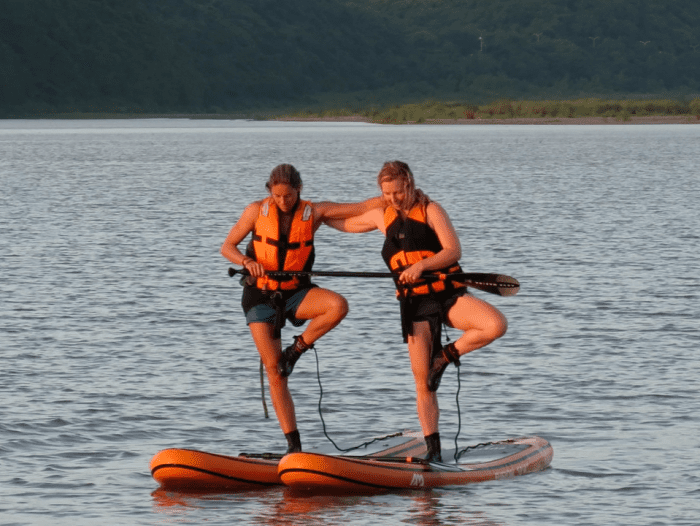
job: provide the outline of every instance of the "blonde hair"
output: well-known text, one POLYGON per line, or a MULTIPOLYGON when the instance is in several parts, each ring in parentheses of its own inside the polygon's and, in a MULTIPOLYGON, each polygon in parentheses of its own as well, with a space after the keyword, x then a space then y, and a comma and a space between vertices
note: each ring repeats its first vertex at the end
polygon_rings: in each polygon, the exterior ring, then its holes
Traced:
POLYGON ((385 162, 377 177, 377 183, 381 190, 382 183, 391 182, 397 180, 403 182, 404 188, 406 195, 406 209, 408 210, 417 204, 425 206, 430 202, 430 198, 421 190, 416 188, 413 174, 408 165, 401 161, 396 160, 394 161, 385 162))

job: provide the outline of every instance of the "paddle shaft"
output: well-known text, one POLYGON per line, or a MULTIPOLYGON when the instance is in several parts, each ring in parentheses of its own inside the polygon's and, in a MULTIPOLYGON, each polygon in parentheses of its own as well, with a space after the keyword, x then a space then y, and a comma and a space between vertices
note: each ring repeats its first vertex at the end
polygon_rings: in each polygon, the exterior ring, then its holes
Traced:
MULTIPOLYGON (((489 273, 451 273, 447 274, 423 274, 420 279, 431 280, 449 280, 456 281, 483 291, 503 296, 515 295, 519 290, 519 283, 516 279, 506 275, 489 273)), ((265 275, 274 278, 297 276, 302 277, 346 277, 369 278, 390 278, 397 280, 398 274, 386 272, 364 272, 342 271, 268 271, 265 275)), ((245 276, 250 275, 248 271, 229 268, 229 277, 238 274, 245 276)))

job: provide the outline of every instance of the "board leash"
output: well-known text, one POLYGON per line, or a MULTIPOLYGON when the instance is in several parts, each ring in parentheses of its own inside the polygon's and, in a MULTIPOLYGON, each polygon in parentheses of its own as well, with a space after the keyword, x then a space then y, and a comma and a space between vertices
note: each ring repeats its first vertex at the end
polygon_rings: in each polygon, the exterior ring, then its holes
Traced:
POLYGON ((264 411, 264 417, 269 420, 269 415, 265 395, 264 375, 263 366, 263 362, 261 358, 260 363, 260 375, 261 393, 262 403, 264 411))
POLYGON ((459 403, 459 396, 461 389, 460 366, 456 367, 457 371, 457 392, 455 396, 456 402, 458 419, 458 423, 457 432, 454 439, 455 449, 454 459, 456 463, 459 457, 458 452, 459 451, 458 444, 458 439, 461 429, 461 411, 459 403))
MULTIPOLYGON (((340 448, 331 438, 328 434, 325 422, 322 413, 322 407, 323 389, 320 376, 320 365, 317 350, 313 348, 315 357, 317 377, 317 381, 319 386, 319 393, 318 410, 324 434, 337 450, 344 453, 367 447, 373 443, 395 437, 402 436, 401 432, 381 436, 349 448, 340 448)), ((455 397, 457 410, 458 422, 457 431, 454 438, 455 449, 454 458, 456 464, 463 454, 470 450, 496 444, 496 442, 490 442, 480 443, 473 446, 468 446, 459 451, 458 438, 461 431, 461 410, 459 402, 459 397, 461 389, 461 384, 460 367, 456 365, 457 387, 457 391, 455 397)), ((269 416, 265 396, 263 368, 263 364, 261 359, 260 366, 261 390, 262 402, 266 420, 269 416)), ((446 338, 449 343, 450 340, 447 331, 445 331, 446 338)), ((414 459, 417 461, 421 459, 414 459)))
MULTIPOLYGON (((319 389, 319 396, 318 409, 324 433, 326 437, 338 451, 345 453, 369 446, 372 443, 403 435, 401 432, 391 434, 375 438, 353 447, 347 448, 340 448, 330 437, 327 432, 325 421, 322 414, 322 406, 323 390, 320 375, 320 368, 317 350, 313 348, 316 362, 317 378, 319 389)), ((496 445, 500 442, 486 442, 466 447, 461 450, 458 449, 458 442, 457 442, 461 427, 461 413, 459 405, 459 396, 461 388, 460 369, 461 368, 457 367, 457 373, 458 387, 456 396, 458 415, 458 430, 455 436, 455 452, 454 456, 455 464, 468 451, 492 445, 496 445)), ((389 457, 385 458, 379 457, 366 457, 374 460, 399 461, 406 461, 406 458, 399 458, 389 457)), ((422 458, 412 458, 410 462, 417 463, 429 463, 422 458)))
POLYGON ((460 367, 456 367, 457 371, 457 386, 456 400, 458 419, 458 425, 457 432, 454 439, 455 447, 454 459, 455 463, 459 463, 460 457, 468 451, 492 445, 497 445, 503 442, 494 441, 479 443, 475 445, 466 447, 459 451, 458 443, 458 439, 461 429, 461 412, 459 402, 459 397, 461 386, 460 367))
POLYGON ((318 354, 317 350, 313 347, 316 363, 317 379, 319 387, 319 393, 318 410, 322 425, 324 434, 337 450, 344 453, 367 447, 373 443, 395 437, 402 436, 401 432, 381 436, 349 448, 340 448, 330 437, 327 432, 325 421, 322 414, 322 406, 323 390, 320 375, 320 368, 318 354))

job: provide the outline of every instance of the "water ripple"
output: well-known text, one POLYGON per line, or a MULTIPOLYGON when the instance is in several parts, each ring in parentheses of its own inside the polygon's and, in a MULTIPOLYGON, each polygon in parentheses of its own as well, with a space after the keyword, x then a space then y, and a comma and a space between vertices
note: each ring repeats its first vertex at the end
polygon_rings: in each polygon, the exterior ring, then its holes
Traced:
MULTIPOLYGON (((253 524, 374 524, 379 523, 512 525, 609 524, 697 525, 699 403, 697 398, 700 278, 697 271, 700 190, 695 179, 699 126, 523 127, 320 125, 155 119, 140 121, 0 121, 1 226, 0 338, 3 356, 0 390, 6 403, 0 410, 0 506, 3 524, 149 524, 166 522, 228 524, 232 519, 253 524), (376 169, 392 157, 408 161, 421 187, 448 210, 463 245, 465 270, 504 272, 521 280, 521 292, 513 298, 487 297, 509 318, 509 331, 501 340, 462 359, 462 368, 447 371, 439 393, 443 442, 451 445, 461 421, 460 445, 531 434, 548 438, 556 451, 551 469, 531 476, 427 492, 339 498, 296 495, 282 488, 220 495, 186 495, 157 491, 147 467, 152 454, 167 447, 190 447, 224 454, 245 451, 281 451, 287 446, 274 417, 264 418, 260 394, 259 360, 240 312, 240 287, 228 277, 218 248, 245 204, 263 196, 263 182, 274 164, 291 161, 301 170, 307 199, 342 201, 376 195, 376 169)), ((317 282, 346 296, 351 307, 347 319, 316 345, 323 390, 321 416, 315 355, 305 354, 290 380, 304 446, 327 445, 319 417, 336 443, 348 448, 372 436, 418 426, 413 381, 398 322, 398 307, 391 282, 321 278, 317 282)), ((318 269, 383 271, 380 234, 345 235, 324 227, 316 235, 318 269)))

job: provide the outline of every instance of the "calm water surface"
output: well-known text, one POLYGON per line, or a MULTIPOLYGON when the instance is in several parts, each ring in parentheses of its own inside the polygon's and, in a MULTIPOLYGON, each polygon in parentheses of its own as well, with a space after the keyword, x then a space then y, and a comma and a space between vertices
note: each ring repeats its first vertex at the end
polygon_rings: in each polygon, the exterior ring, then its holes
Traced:
MULTIPOLYGON (((699 274, 698 263, 700 126, 402 126, 170 120, 115 121, 0 121, 0 297, 0 394, 0 524, 246 524, 591 525, 700 525, 699 274), (263 418, 256 353, 241 314, 238 288, 218 248, 246 204, 264 196, 264 181, 274 165, 290 161, 302 172, 306 199, 348 201, 376 195, 375 176, 383 161, 397 158, 409 162, 421 187, 448 210, 463 244, 462 266, 467 270, 506 273, 521 280, 521 293, 508 299, 475 293, 500 308, 509 318, 509 331, 501 340, 462 359, 457 411, 457 371, 449 368, 440 391, 442 441, 451 446, 461 418, 460 445, 531 434, 547 437, 556 451, 550 470, 510 480, 405 494, 334 497, 299 496, 280 487, 258 492, 194 496, 159 491, 147 468, 153 454, 167 447, 189 447, 230 455, 243 451, 281 451, 285 448, 276 420, 263 418)), ((329 435, 343 448, 372 436, 417 427, 413 386, 391 283, 327 277, 316 281, 347 296, 352 310, 346 320, 316 345, 324 390, 323 413, 329 435)), ((344 235, 323 227, 317 237, 317 269, 383 271, 380 234, 344 235)), ((290 381, 305 446, 327 445, 318 411, 319 392, 314 354, 306 353, 290 381)))

